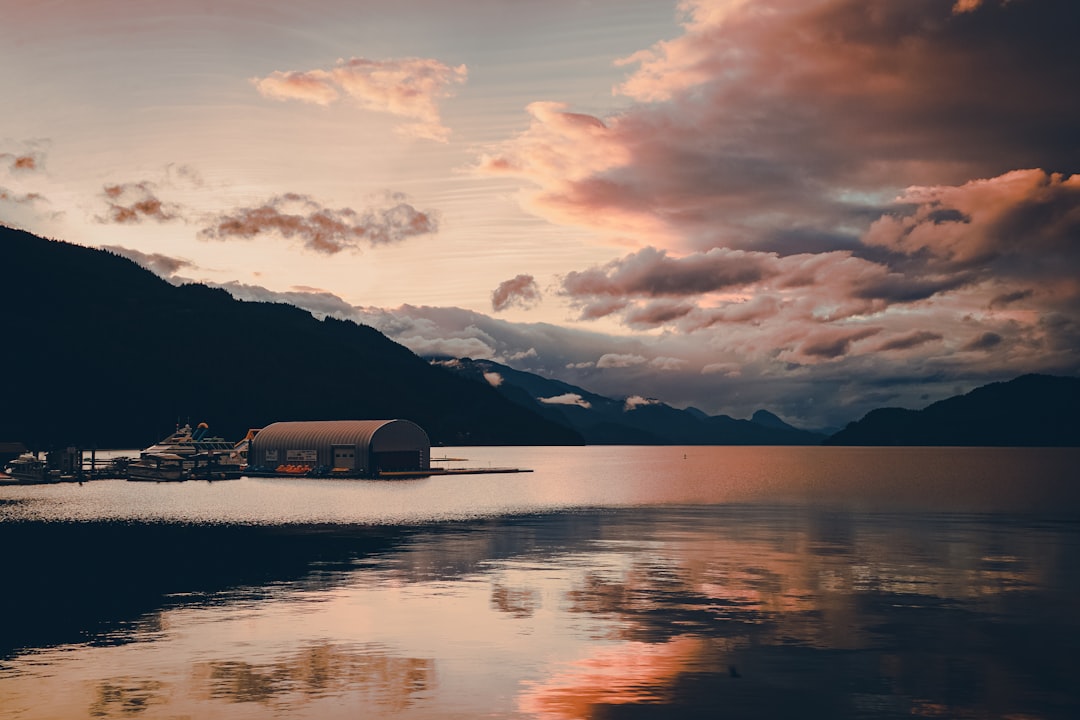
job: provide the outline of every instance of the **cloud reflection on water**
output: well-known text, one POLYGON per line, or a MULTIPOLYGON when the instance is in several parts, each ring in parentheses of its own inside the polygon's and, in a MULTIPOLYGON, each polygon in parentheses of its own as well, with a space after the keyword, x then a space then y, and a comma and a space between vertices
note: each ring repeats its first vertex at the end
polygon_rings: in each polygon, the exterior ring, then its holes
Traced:
MULTIPOLYGON (((23 709, 18 718, 172 716, 247 718, 259 713, 328 719, 354 717, 361 707, 370 717, 430 718, 492 716, 549 718, 772 717, 880 718, 905 716, 1070 718, 1080 707, 1071 683, 1079 670, 1080 631, 1073 607, 1079 586, 1080 530, 1073 521, 1036 516, 969 513, 866 512, 808 506, 672 506, 507 517, 413 528, 385 546, 347 540, 348 531, 285 537, 275 548, 295 548, 289 569, 307 557, 309 572, 186 602, 177 597, 130 625, 128 644, 65 645, 11 658, 0 667, 0 703, 23 709)), ((268 537, 261 531, 242 546, 254 549, 268 537)), ((185 528, 186 543, 201 530, 185 528)))

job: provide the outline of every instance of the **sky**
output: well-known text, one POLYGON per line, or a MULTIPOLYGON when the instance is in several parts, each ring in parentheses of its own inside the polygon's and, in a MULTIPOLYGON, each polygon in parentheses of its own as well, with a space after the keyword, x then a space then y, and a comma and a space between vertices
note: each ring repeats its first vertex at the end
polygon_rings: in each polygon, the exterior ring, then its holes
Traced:
POLYGON ((0 223, 129 257, 174 283, 203 281, 243 299, 279 301, 368 324, 420 354, 491 359, 614 397, 639 396, 742 418, 763 407, 802 427, 840 426, 879 406, 919 407, 977 386, 1031 372, 1080 375, 1080 17, 1076 0, 386 0, 283 2, 276 0, 0 0, 0 223))

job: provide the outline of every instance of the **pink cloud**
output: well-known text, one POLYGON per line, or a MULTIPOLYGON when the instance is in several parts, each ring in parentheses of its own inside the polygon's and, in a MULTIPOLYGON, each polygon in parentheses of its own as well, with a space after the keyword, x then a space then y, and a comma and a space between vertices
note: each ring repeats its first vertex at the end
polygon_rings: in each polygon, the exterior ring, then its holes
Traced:
POLYGON ((280 100, 297 100, 322 105, 327 105, 339 99, 340 93, 335 87, 330 73, 323 70, 313 70, 308 72, 286 71, 276 71, 264 78, 256 78, 252 81, 259 93, 265 97, 280 100))
POLYGON ((0 201, 23 205, 29 205, 44 200, 43 196, 37 193, 28 193, 20 194, 0 186, 0 201))
POLYGON ((541 297, 540 289, 532 275, 521 274, 509 280, 502 282, 492 294, 492 307, 494 311, 499 312, 515 305, 520 307, 527 308, 540 301, 541 297))
POLYGON ((956 14, 950 2, 880 2, 869 5, 863 0, 774 0, 768 3, 722 0, 692 0, 682 3, 683 33, 620 61, 632 72, 614 91, 633 102, 609 116, 591 118, 552 101, 530 105, 531 124, 525 131, 480 159, 479 171, 524 178, 523 207, 548 219, 667 249, 756 248, 786 253, 806 250, 809 242, 829 250, 855 247, 883 197, 904 185, 958 184, 975 175, 995 176, 1019 167, 1080 167, 1080 146, 1063 141, 1080 122, 1080 103, 1068 68, 1080 64, 1080 50, 1064 29, 1064 3, 1007 2, 967 4, 956 14), (1061 56, 1045 52, 1046 46, 1061 49, 1061 56))
POLYGON ((289 239, 298 238, 309 250, 332 255, 346 249, 357 250, 364 245, 370 246, 397 243, 414 236, 435 233, 439 225, 433 214, 417 210, 399 194, 388 194, 384 206, 358 212, 350 208, 333 209, 325 207, 307 195, 288 193, 271 198, 264 205, 239 209, 221 215, 199 233, 200 238, 208 240, 251 239, 264 233, 275 233, 289 239))
POLYGON ((985 263, 1002 256, 1026 256, 1034 254, 1071 255, 1080 259, 1080 250, 1074 241, 1080 229, 1080 174, 1070 176, 1033 169, 1013 171, 993 178, 973 180, 958 186, 909 187, 897 200, 897 204, 914 206, 914 212, 903 215, 887 215, 876 221, 865 235, 865 242, 909 254, 927 253, 938 260, 962 266, 985 263))
POLYGON ((398 128, 403 135, 446 142, 451 132, 441 122, 438 103, 452 95, 452 86, 464 83, 467 77, 467 66, 450 67, 434 59, 408 58, 377 61, 355 57, 348 60, 341 59, 333 68, 304 71, 276 71, 263 78, 253 78, 252 83, 264 97, 280 100, 296 100, 327 106, 347 96, 365 110, 387 113, 413 121, 398 128))
POLYGON ((135 182, 107 185, 103 189, 102 194, 105 199, 108 210, 106 216, 97 216, 96 220, 101 223, 130 224, 138 224, 145 220, 152 220, 156 222, 167 222, 181 218, 181 209, 179 205, 163 201, 156 196, 156 184, 148 181, 135 182))

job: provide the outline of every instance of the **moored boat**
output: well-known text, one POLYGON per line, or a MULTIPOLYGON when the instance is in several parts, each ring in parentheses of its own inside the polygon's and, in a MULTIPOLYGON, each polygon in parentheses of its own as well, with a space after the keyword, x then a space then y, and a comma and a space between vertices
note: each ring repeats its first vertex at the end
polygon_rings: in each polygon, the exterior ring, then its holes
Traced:
POLYGON ((174 433, 142 451, 139 458, 127 466, 128 480, 171 481, 180 481, 192 479, 229 479, 239 477, 245 465, 245 460, 237 445, 218 437, 210 437, 207 423, 201 423, 193 430, 189 424, 177 428, 174 433))
POLYGON ((6 469, 7 474, 13 479, 20 482, 35 483, 50 482, 60 479, 48 467, 46 460, 28 453, 19 456, 10 462, 6 469))

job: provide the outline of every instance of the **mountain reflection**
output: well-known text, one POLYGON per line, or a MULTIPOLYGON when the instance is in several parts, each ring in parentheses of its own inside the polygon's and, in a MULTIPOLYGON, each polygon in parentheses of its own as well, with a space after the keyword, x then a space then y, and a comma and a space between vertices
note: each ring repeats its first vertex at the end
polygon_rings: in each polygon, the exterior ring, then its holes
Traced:
MULTIPOLYGON (((261 538, 292 554, 287 567, 266 560, 204 576, 189 569, 179 580, 159 571, 172 593, 133 620, 110 622, 87 642, 13 654, 0 665, 0 708, 23 720, 90 717, 307 717, 334 720, 360 716, 401 718, 530 717, 545 720, 641 718, 863 718, 940 717, 1069 719, 1080 716, 1074 681, 1080 670, 1080 631, 1074 605, 1080 591, 1080 525, 1046 516, 847 511, 810 506, 669 506, 495 518, 401 529, 386 543, 366 528, 208 532, 208 539, 240 539, 249 551, 261 538)), ((174 539, 173 530, 148 529, 141 536, 174 539)))
POLYGON ((237 660, 222 660, 196 663, 193 672, 194 695, 201 699, 222 700, 233 703, 258 703, 273 706, 279 698, 288 697, 288 706, 294 705, 299 697, 308 700, 347 692, 362 697, 369 703, 391 710, 402 710, 436 685, 434 660, 395 656, 376 646, 353 648, 326 643, 305 648, 290 656, 260 664, 237 660))

